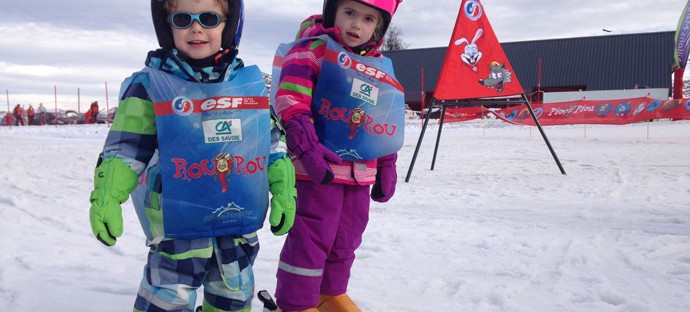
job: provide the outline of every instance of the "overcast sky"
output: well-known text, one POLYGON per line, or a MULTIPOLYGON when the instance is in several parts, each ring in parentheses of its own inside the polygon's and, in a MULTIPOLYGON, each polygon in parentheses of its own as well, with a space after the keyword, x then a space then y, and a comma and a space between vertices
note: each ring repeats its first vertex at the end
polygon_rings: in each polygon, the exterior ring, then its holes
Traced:
MULTIPOLYGON (((103 0, 95 1, 73 0, 7 0, 0 3, 0 91, 9 90, 9 101, 11 105, 43 102, 53 108, 55 101, 53 92, 56 87, 58 107, 77 108, 77 89, 79 88, 81 107, 94 100, 106 103, 105 83, 108 82, 108 97, 110 105, 116 105, 119 86, 123 79, 142 68, 147 52, 158 47, 150 16, 150 2, 143 0, 103 0)), ((485 11, 500 41, 505 42, 675 30, 686 0, 595 0, 482 0, 485 11), (601 29, 610 29, 612 33, 605 33, 601 29)), ((265 72, 270 72, 270 65, 276 46, 293 38, 301 21, 309 15, 321 12, 322 0, 246 0, 245 5, 245 26, 240 48, 240 57, 248 64, 257 64, 265 72)), ((403 31, 403 42, 408 43, 410 49, 448 46, 461 0, 404 0, 392 22, 403 31)), ((6 110, 7 97, 3 96, 1 110, 6 110)))

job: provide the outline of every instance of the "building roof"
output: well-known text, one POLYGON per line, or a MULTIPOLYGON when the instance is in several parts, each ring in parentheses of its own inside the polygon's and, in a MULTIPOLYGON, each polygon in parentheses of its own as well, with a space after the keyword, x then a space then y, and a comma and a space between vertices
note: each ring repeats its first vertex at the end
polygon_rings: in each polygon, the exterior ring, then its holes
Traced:
MULTIPOLYGON (((541 58, 541 88, 551 88, 583 86, 583 90, 613 90, 641 88, 670 88, 672 84, 672 67, 674 63, 674 31, 613 35, 514 42, 509 42, 501 44, 525 92, 530 95, 537 88, 539 72, 539 61, 541 58)), ((408 92, 434 91, 443 62, 447 47, 384 51, 384 55, 392 59, 396 76, 408 92), (424 88, 422 88, 422 67, 424 72, 423 79, 424 88)))

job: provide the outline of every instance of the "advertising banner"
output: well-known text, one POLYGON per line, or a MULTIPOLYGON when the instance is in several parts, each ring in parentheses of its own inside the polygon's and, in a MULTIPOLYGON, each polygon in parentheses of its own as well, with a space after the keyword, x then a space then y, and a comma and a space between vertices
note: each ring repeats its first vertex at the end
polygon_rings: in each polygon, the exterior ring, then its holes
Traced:
MULTIPOLYGON (((540 124, 544 126, 553 125, 596 124, 627 124, 657 119, 690 120, 690 98, 681 99, 665 100, 644 97, 610 100, 586 100, 540 104, 532 104, 533 109, 540 124)), ((462 122, 479 118, 483 116, 492 115, 501 120, 514 124, 535 126, 534 121, 530 118, 528 109, 525 104, 497 110, 489 110, 483 107, 448 108, 443 122, 462 122)))

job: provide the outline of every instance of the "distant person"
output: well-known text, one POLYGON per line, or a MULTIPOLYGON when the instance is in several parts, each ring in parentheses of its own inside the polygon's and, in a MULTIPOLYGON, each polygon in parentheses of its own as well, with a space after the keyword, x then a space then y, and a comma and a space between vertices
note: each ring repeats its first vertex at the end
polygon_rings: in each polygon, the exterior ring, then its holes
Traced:
POLYGON ((119 97, 119 113, 115 116, 94 174, 94 189, 91 194, 90 222, 94 236, 107 246, 113 246, 123 231, 122 205, 130 196, 150 248, 133 311, 193 311, 199 289, 203 288, 203 312, 251 312, 255 286, 253 268, 259 249, 258 232, 267 217, 270 191, 271 210, 268 222, 274 235, 283 235, 293 226, 295 208, 294 168, 289 158, 278 127, 272 122, 268 97, 261 71, 255 66, 246 66, 237 56, 243 21, 243 0, 151 0, 151 13, 160 49, 148 53, 143 69, 124 80, 119 97))
POLYGON ((11 112, 7 112, 3 119, 4 119, 5 124, 6 126, 10 126, 11 125, 12 117, 10 113, 11 112))
POLYGON ((88 113, 90 122, 88 123, 97 123, 97 121, 99 110, 99 106, 97 101, 95 101, 91 103, 90 108, 88 113))
POLYGON ((45 125, 46 123, 46 109, 43 104, 42 101, 39 105, 38 109, 39 123, 41 125, 45 125))
POLYGON ((24 111, 20 104, 17 104, 14 109, 13 112, 13 114, 15 118, 15 125, 17 126, 24 125, 24 118, 23 120, 24 111))
POLYGON ((91 114, 90 109, 88 110, 84 113, 84 123, 86 124, 90 124, 91 122, 91 114))
POLYGON ((28 124, 29 126, 34 124, 35 111, 31 103, 29 106, 27 110, 28 124))

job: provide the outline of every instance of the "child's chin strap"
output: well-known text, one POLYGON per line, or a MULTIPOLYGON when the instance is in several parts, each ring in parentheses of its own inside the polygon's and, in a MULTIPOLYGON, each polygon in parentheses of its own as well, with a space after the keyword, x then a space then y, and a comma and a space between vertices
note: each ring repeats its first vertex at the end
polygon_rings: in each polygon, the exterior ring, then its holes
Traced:
POLYGON ((371 50, 366 48, 361 49, 357 48, 350 48, 351 51, 356 54, 362 56, 364 56, 371 50))

